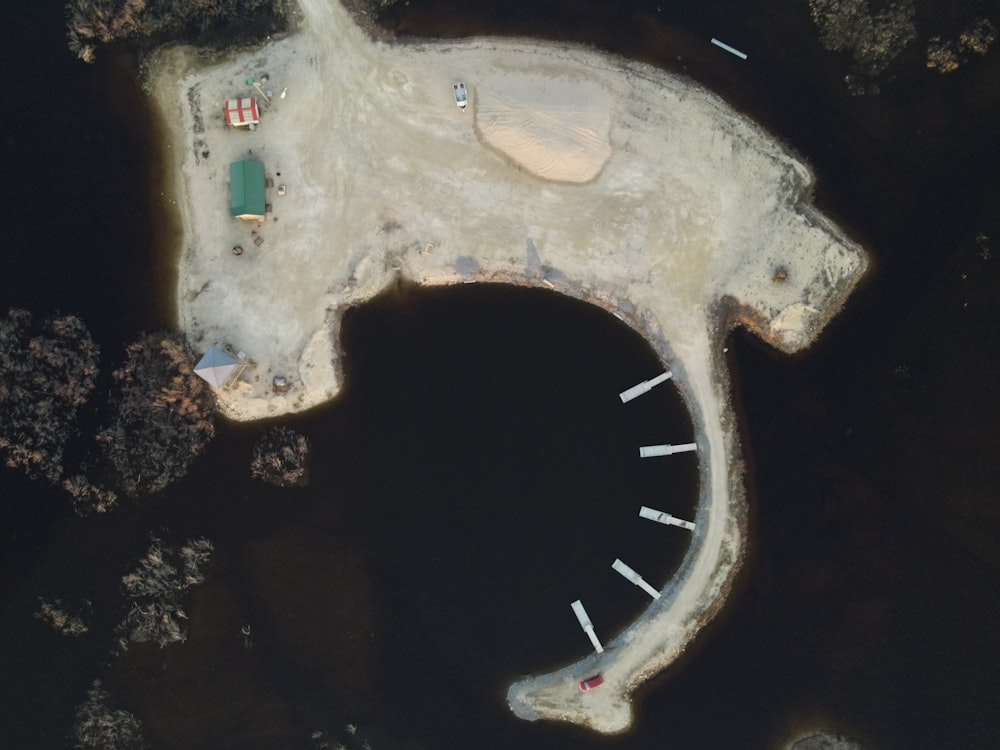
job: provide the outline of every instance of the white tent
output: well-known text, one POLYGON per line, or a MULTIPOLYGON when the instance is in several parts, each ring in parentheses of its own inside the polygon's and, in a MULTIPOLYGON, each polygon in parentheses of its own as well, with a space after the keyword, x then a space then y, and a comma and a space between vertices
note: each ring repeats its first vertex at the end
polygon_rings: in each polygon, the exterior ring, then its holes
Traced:
POLYGON ((194 368, 194 372, 216 389, 220 389, 241 373, 245 365, 215 346, 211 346, 194 368))

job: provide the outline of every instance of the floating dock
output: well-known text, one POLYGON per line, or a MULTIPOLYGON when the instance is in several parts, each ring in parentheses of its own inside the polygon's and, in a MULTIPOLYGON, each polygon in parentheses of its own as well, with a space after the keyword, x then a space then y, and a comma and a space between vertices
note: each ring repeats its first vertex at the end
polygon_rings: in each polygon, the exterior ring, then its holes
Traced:
POLYGON ((691 531, 695 530, 695 523, 675 517, 670 514, 650 508, 646 506, 641 506, 639 513, 640 517, 666 525, 676 526, 691 531))
POLYGON ((629 566, 619 559, 616 559, 612 565, 613 569, 635 585, 641 588, 654 599, 660 599, 660 593, 650 585, 637 573, 629 566))
POLYGON ((711 38, 711 43, 716 46, 744 60, 748 58, 747 54, 715 38, 711 38))
POLYGON ((618 394, 623 404, 641 395, 648 392, 657 385, 664 382, 673 376, 669 370, 652 379, 644 381, 618 394))
POLYGON ((639 454, 642 458, 671 455, 677 453, 696 451, 696 443, 687 443, 689 444, 672 445, 668 444, 647 446, 643 446, 639 448, 639 454))
POLYGON ((597 637, 595 633, 593 625, 585 609, 580 600, 575 600, 571 605, 581 627, 589 638, 597 653, 602 653, 604 649, 597 637))

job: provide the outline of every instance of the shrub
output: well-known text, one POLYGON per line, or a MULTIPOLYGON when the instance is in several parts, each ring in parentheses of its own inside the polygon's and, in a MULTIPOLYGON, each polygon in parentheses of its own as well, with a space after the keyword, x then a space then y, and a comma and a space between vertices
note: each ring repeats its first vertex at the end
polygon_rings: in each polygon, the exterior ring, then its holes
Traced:
POLYGON ((306 437, 286 427, 275 427, 264 433, 254 446, 251 464, 251 476, 280 487, 305 486, 308 482, 308 475, 306 463, 310 447, 306 437))
POLYGON ((284 15, 286 0, 70 0, 66 6, 68 47, 84 62, 94 62, 97 44, 124 40, 129 38, 181 31, 188 28, 205 29, 228 20, 235 23, 252 21, 267 14, 278 16, 284 15))
POLYGON ((81 750, 140 750, 145 747, 142 731, 142 724, 133 714, 125 710, 112 708, 110 696, 101 686, 100 680, 96 680, 87 693, 87 700, 76 708, 74 728, 77 748, 81 750))
POLYGON ((135 569, 122 578, 124 596, 132 602, 126 617, 117 627, 119 648, 126 650, 130 642, 155 642, 161 647, 186 640, 188 631, 188 618, 181 605, 181 597, 191 587, 205 581, 204 569, 210 560, 214 545, 206 538, 190 539, 179 550, 169 546, 156 536, 151 534, 151 544, 144 556, 139 560, 135 569))
POLYGON ((124 365, 113 373, 115 388, 111 401, 111 424, 98 434, 97 439, 116 476, 118 485, 125 494, 132 496, 157 492, 185 475, 192 460, 200 454, 214 434, 215 399, 206 383, 194 373, 191 358, 178 340, 166 334, 149 334, 127 348, 127 359, 124 365))
POLYGON ((86 633, 89 629, 80 614, 74 614, 63 604, 62 600, 57 598, 50 600, 39 598, 39 608, 34 617, 40 619, 54 629, 65 635, 77 636, 86 633))
POLYGON ((12 308, 5 319, 0 320, 0 449, 7 466, 22 469, 32 478, 44 478, 54 483, 59 481, 63 473, 63 455, 66 442, 77 430, 76 422, 79 411, 94 389, 98 373, 99 351, 82 320, 72 315, 55 316, 35 327, 31 313, 12 308))
POLYGON ((77 474, 64 480, 62 484, 63 488, 71 495, 75 512, 82 517, 94 513, 103 514, 113 509, 117 504, 117 494, 113 491, 94 484, 83 474, 77 474))

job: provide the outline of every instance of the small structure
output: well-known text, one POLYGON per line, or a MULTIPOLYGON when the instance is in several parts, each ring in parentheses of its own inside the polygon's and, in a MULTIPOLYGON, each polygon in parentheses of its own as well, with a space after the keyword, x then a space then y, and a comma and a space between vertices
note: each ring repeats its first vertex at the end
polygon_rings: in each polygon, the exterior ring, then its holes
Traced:
POLYGON ((247 220, 264 221, 266 214, 265 185, 264 168, 262 162, 251 160, 243 160, 230 163, 230 212, 232 217, 247 220))
POLYGON ((668 370, 650 380, 644 381, 620 393, 619 396, 622 403, 626 403, 645 393, 649 392, 652 388, 672 377, 672 372, 668 370))
POLYGON ((233 358, 219 347, 212 345, 195 366, 194 372, 212 386, 216 390, 223 389, 239 378, 248 364, 241 359, 233 358))
POLYGON ((666 525, 676 526, 691 531, 695 530, 695 524, 689 521, 684 520, 667 513, 645 506, 641 506, 639 512, 640 517, 666 525))
POLYGON ((248 97, 244 98, 226 100, 224 109, 226 124, 235 127, 246 127, 253 129, 259 122, 259 114, 256 97, 248 97))
POLYGON ((581 600, 575 600, 571 605, 581 627, 589 638, 594 648, 597 653, 602 653, 604 649, 596 635, 593 625, 583 605, 581 600))
POLYGON ((635 570, 619 559, 616 559, 612 565, 613 569, 629 581, 646 592, 649 596, 655 600, 660 598, 660 593, 646 582, 635 570))
POLYGON ((643 458, 672 455, 678 453, 695 451, 697 447, 695 443, 689 443, 687 444, 675 445, 667 444, 647 446, 640 447, 639 452, 640 457, 643 458))

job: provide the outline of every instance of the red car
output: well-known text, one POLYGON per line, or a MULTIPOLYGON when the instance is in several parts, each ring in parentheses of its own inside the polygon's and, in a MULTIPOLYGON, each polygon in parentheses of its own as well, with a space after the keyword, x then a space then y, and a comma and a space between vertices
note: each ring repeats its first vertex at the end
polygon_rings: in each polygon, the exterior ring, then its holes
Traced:
POLYGON ((586 679, 580 682, 580 689, 585 692, 593 689, 603 684, 604 680, 601 674, 597 674, 586 679))

